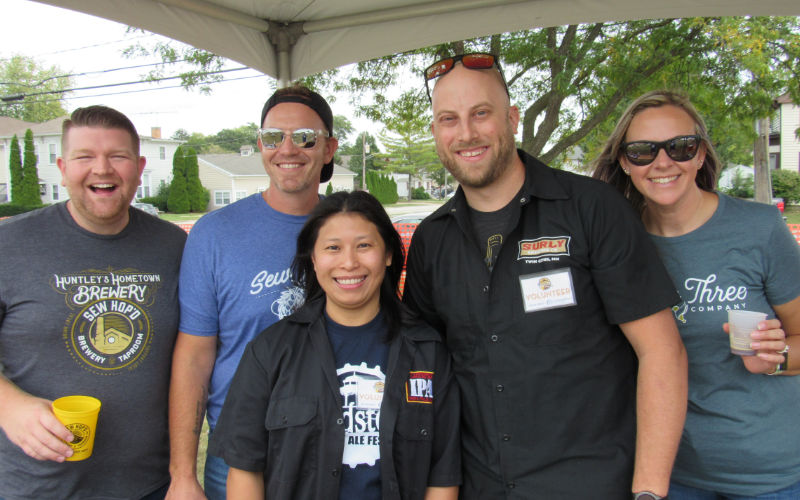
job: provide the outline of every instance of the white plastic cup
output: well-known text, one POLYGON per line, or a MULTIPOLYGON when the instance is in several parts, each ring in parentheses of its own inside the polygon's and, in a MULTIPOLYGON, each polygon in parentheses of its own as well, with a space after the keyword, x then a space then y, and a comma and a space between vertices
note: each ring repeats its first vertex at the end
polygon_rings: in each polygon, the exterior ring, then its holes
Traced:
POLYGON ((751 333, 758 328, 758 323, 765 320, 768 314, 754 311, 736 310, 728 310, 728 320, 730 332, 730 345, 731 353, 741 356, 751 356, 755 354, 750 345, 752 341, 751 333))

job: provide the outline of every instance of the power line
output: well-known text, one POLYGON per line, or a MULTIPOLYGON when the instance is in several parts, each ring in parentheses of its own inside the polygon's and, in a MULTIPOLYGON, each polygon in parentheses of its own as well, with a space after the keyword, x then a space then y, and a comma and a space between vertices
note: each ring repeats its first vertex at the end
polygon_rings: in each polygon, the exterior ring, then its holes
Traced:
MULTIPOLYGON (((23 100, 29 97, 33 97, 43 95, 61 94, 74 91, 89 90, 146 83, 151 83, 182 78, 181 74, 176 76, 162 77, 158 78, 128 82, 115 83, 68 89, 54 90, 36 92, 0 97, 0 100, 7 103, 10 102, 23 100)), ((250 69, 249 67, 234 68, 214 71, 196 73, 197 76, 206 76, 250 69)))

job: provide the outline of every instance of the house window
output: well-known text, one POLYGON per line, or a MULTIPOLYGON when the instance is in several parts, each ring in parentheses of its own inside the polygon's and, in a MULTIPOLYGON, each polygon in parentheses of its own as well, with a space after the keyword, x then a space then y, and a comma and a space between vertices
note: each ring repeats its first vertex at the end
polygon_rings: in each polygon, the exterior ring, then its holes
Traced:
POLYGON ((215 201, 215 206, 221 206, 225 205, 230 204, 231 200, 230 195, 231 197, 231 191, 214 191, 215 201))
POLYGON ((145 197, 150 197, 151 195, 150 176, 150 172, 144 171, 141 178, 141 183, 137 190, 136 198, 139 199, 145 197))
POLYGON ((56 149, 56 144, 50 144, 48 145, 49 151, 49 164, 52 165, 56 163, 56 158, 57 154, 56 149))
POLYGON ((247 197, 247 192, 245 191, 237 191, 236 194, 236 199, 237 201, 247 197))
POLYGON ((40 183, 40 196, 45 196, 47 193, 47 185, 44 183, 40 183))
POLYGON ((160 146, 159 149, 159 156, 160 160, 165 160, 166 158, 166 147, 164 146, 160 146))
POLYGON ((59 185, 57 184, 52 184, 51 189, 52 187, 52 198, 51 196, 52 201, 58 201, 59 199, 59 185))

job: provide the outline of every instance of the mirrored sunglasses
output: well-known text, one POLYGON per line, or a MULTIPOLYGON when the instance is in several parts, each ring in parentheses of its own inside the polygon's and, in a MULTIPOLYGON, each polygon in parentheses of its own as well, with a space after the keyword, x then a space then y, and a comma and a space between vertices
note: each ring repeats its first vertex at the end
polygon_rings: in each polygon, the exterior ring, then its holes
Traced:
POLYGON ((693 159, 696 155, 699 149, 701 142, 701 137, 698 135, 688 135, 684 136, 678 136, 661 142, 649 141, 634 141, 621 144, 621 150, 631 164, 638 166, 646 166, 653 162, 657 156, 660 149, 664 149, 667 154, 672 160, 681 162, 693 159))
POLYGON ((314 148, 320 137, 329 137, 330 134, 325 130, 303 129, 298 129, 290 132, 286 132, 280 129, 274 128, 262 128, 257 130, 257 135, 260 139, 263 147, 270 149, 277 149, 282 143, 284 138, 288 136, 294 145, 299 148, 309 149, 314 148))
POLYGON ((485 53, 469 53, 443 59, 432 64, 424 70, 426 89, 429 100, 431 100, 431 91, 429 82, 448 73, 452 70, 456 63, 460 61, 465 68, 479 70, 491 69, 492 67, 496 67, 500 74, 507 93, 509 93, 508 86, 501 68, 497 59, 493 54, 485 53))

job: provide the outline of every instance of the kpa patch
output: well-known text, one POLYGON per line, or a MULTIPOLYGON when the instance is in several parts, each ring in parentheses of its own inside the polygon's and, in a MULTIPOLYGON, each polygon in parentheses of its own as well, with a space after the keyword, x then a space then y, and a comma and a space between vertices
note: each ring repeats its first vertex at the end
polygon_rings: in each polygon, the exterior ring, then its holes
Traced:
POLYGON ((433 404, 433 378, 434 372, 422 371, 413 371, 409 373, 409 378, 406 384, 406 399, 408 403, 412 403, 433 404))

